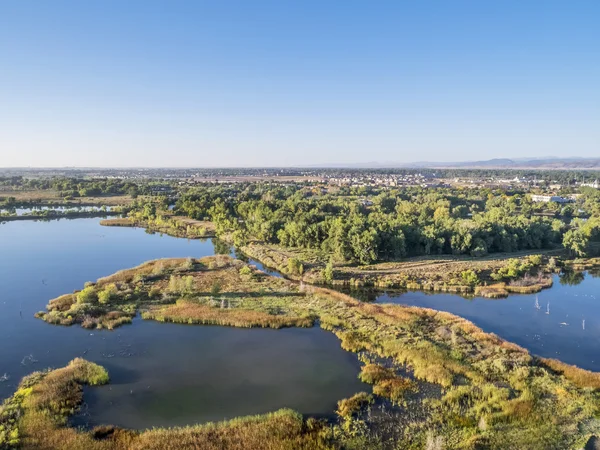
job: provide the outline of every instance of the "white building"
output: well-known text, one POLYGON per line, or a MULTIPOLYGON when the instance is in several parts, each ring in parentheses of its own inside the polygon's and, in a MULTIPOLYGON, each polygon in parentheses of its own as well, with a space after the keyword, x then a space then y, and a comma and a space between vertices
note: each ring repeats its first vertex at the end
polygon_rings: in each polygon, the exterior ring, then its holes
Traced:
POLYGON ((531 194, 531 198, 533 202, 547 202, 566 203, 570 203, 574 200, 560 196, 540 195, 531 194))

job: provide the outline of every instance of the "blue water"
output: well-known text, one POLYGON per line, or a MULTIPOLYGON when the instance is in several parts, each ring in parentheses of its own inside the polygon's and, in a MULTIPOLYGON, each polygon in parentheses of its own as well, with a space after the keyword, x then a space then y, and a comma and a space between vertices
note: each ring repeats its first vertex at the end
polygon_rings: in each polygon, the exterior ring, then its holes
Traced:
MULTIPOLYGON (((44 308, 49 299, 82 287, 84 283, 155 258, 170 257, 200 257, 216 253, 212 240, 187 240, 147 233, 139 228, 100 227, 98 219, 63 220, 49 222, 17 221, 0 225, 0 381, 0 398, 10 395, 21 377, 35 370, 63 365, 75 357, 82 356, 107 367, 113 380, 109 386, 86 389, 84 413, 76 419, 79 424, 111 423, 128 427, 140 428, 196 423, 270 411, 288 406, 306 414, 327 415, 332 413, 338 400, 368 388, 357 380, 359 365, 356 355, 343 351, 336 336, 319 329, 252 330, 220 327, 175 325, 140 320, 111 332, 48 325, 32 316, 44 308)), ((535 295, 515 295, 505 299, 466 299, 458 295, 414 292, 378 295, 376 301, 421 306, 451 312, 472 321, 484 330, 521 345, 537 355, 556 358, 587 369, 600 371, 600 279, 587 274, 579 285, 561 285, 558 275, 552 288, 535 295), (537 297, 540 309, 534 307, 537 297), (549 302, 550 314, 545 313, 549 302)), ((232 252, 227 246, 217 245, 219 252, 232 252)))
POLYGON ((338 400, 366 388, 357 379, 359 364, 356 355, 343 351, 336 336, 317 328, 270 330, 164 324, 139 319, 114 331, 91 331, 77 327, 53 326, 33 317, 35 312, 43 310, 49 299, 82 287, 84 283, 155 258, 172 257, 200 257, 214 254, 213 241, 187 240, 147 233, 141 228, 100 227, 99 219, 62 220, 47 222, 19 221, 0 224, 0 380, 5 373, 9 380, 0 382, 0 399, 10 395, 21 377, 35 370, 61 366, 79 355, 108 367, 112 382, 109 386, 86 390, 86 415, 78 419, 90 424, 107 423, 138 428, 196 423, 270 411, 288 406, 306 414, 327 415, 334 411, 338 400))
POLYGON ((578 285, 562 285, 558 276, 554 276, 554 286, 537 294, 529 295, 514 295, 504 299, 493 300, 481 298, 467 299, 457 295, 445 294, 428 294, 420 292, 409 292, 402 294, 383 294, 377 297, 376 302, 386 302, 425 307, 450 312, 470 320, 485 331, 494 333, 507 340, 518 344, 539 356, 556 358, 589 370, 600 371, 600 278, 595 278, 586 273, 584 280, 578 285), (536 308, 536 296, 541 309, 536 308), (546 312, 549 303, 549 314, 546 312))
MULTIPOLYGON (((15 208, 14 211, 17 216, 28 215, 33 215, 41 211, 52 210, 59 211, 63 212, 68 210, 73 211, 73 210, 81 212, 90 212, 103 211, 102 207, 90 206, 80 206, 74 205, 72 206, 41 206, 30 208, 15 208)), ((0 213, 5 213, 10 211, 6 209, 0 209, 0 213)), ((111 206, 107 206, 103 209, 110 212, 111 206)))

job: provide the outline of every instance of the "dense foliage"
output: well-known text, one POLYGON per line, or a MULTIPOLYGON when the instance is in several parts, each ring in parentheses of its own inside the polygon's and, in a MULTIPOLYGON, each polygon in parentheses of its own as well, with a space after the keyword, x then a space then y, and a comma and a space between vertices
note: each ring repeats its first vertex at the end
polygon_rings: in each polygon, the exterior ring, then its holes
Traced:
POLYGON ((378 260, 392 260, 407 256, 446 254, 480 256, 491 253, 546 249, 564 245, 578 255, 591 253, 590 242, 597 239, 599 204, 596 190, 584 191, 576 204, 534 203, 527 192, 510 193, 489 190, 405 188, 401 189, 353 188, 326 188, 310 186, 281 186, 255 183, 246 185, 224 186, 207 186, 191 190, 179 199, 176 209, 179 213, 198 219, 208 218, 214 222, 218 233, 232 232, 238 240, 253 239, 289 247, 321 249, 330 253, 335 260, 368 264, 378 260))

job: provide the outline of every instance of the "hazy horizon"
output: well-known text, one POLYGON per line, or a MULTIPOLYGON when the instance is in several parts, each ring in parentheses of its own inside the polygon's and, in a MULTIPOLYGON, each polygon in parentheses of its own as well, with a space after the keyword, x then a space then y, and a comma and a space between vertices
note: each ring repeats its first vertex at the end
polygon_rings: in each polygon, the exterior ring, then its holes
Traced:
POLYGON ((388 163, 481 161, 497 158, 567 156, 594 157, 600 153, 600 29, 597 25, 599 2, 481 2, 363 3, 203 1, 58 1, 51 2, 9 1, 0 3, 0 54, 4 63, 0 76, 0 167, 294 167, 388 163))
POLYGON ((504 160, 510 160, 519 163, 533 162, 542 160, 546 161, 600 161, 600 157, 561 157, 548 156, 544 157, 515 157, 495 158, 488 160, 478 160, 412 161, 404 163, 389 161, 367 161, 359 162, 312 164, 308 162, 304 165, 203 165, 159 165, 155 166, 143 165, 117 165, 97 166, 76 165, 54 166, 0 166, 0 170, 20 169, 27 170, 69 170, 90 169, 94 170, 129 169, 164 169, 168 170, 205 169, 279 169, 350 169, 374 169, 397 168, 402 169, 435 168, 435 164, 448 164, 450 168, 459 168, 461 164, 489 162, 495 159, 504 160))

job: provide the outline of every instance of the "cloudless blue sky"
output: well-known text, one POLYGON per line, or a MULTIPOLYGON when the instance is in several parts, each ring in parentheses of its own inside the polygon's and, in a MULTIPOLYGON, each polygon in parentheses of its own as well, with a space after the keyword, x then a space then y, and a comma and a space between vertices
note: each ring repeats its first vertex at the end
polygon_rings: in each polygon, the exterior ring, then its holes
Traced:
POLYGON ((337 163, 471 160, 497 157, 554 156, 600 156, 600 1, 506 0, 441 1, 275 0, 271 1, 37 0, 4 0, 0 2, 0 166, 269 166, 337 163))

